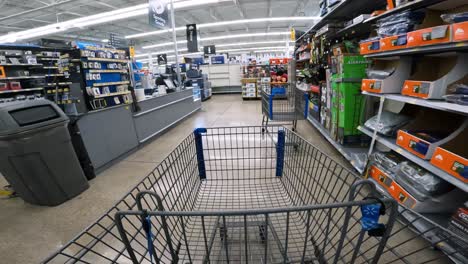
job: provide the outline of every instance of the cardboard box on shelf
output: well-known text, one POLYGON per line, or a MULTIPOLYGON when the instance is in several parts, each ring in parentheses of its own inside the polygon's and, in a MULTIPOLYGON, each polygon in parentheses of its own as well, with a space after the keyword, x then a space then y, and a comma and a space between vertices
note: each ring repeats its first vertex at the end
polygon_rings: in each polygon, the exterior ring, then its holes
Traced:
POLYGON ((407 48, 407 34, 401 34, 403 35, 399 35, 387 37, 380 39, 380 47, 381 51, 388 51, 402 49, 407 48))
POLYGON ((468 21, 465 22, 457 23, 456 23, 452 25, 452 31, 453 41, 455 42, 464 41, 468 41, 468 21))
POLYGON ((428 160, 432 157, 434 152, 437 147, 450 141, 463 131, 468 125, 463 116, 452 113, 426 108, 421 108, 415 116, 414 120, 401 128, 397 134, 396 144, 411 153, 420 158, 428 160))
POLYGON ((426 99, 442 99, 447 93, 447 88, 452 84, 466 80, 468 80, 468 54, 464 53, 452 53, 441 56, 434 57, 432 56, 426 56, 418 59, 414 65, 413 73, 404 83, 401 94, 426 99))
POLYGON ((375 53, 380 52, 380 39, 377 39, 373 40, 360 43, 360 54, 363 55, 375 53))
POLYGON ((374 63, 368 72, 371 73, 374 69, 375 71, 392 72, 389 76, 383 79, 363 79, 361 89, 366 92, 373 93, 401 93, 401 88, 406 80, 410 77, 412 57, 402 57, 395 60, 375 60, 374 63))
POLYGON ((468 184, 468 149, 465 145, 468 139, 468 128, 463 131, 451 140, 435 149, 434 153, 431 159, 431 163, 437 167, 441 169, 460 180, 468 184))
POLYGON ((445 213, 452 212, 459 204, 463 202, 462 191, 456 188, 433 196, 428 194, 424 197, 419 197, 418 195, 414 195, 409 191, 412 189, 405 189, 402 184, 399 183, 391 173, 383 169, 376 164, 370 164, 366 173, 366 178, 371 179, 383 188, 387 194, 395 199, 399 203, 420 213, 445 213))
POLYGON ((427 45, 432 45, 436 44, 447 43, 452 40, 451 33, 451 25, 442 25, 440 26, 426 28, 410 32, 407 33, 407 47, 415 47, 427 45))
POLYGON ((360 55, 340 55, 336 56, 337 72, 336 78, 350 78, 357 79, 366 77, 366 69, 370 62, 370 61, 360 55))
POLYGON ((362 115, 364 108, 364 97, 361 93, 361 88, 359 83, 339 83, 339 107, 338 126, 341 132, 342 133, 338 133, 343 137, 354 135, 360 135, 361 133, 357 128, 362 122, 362 115))

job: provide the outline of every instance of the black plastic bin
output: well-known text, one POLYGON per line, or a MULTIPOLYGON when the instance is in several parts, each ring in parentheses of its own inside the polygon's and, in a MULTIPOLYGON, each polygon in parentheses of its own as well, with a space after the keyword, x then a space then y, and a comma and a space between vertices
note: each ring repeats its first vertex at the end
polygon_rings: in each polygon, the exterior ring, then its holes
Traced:
POLYGON ((47 100, 33 100, 29 101, 19 101, 0 105, 0 171, 20 197, 31 204, 53 206, 60 204, 72 198, 86 190, 89 186, 72 145, 68 127, 69 119, 58 106, 47 100))

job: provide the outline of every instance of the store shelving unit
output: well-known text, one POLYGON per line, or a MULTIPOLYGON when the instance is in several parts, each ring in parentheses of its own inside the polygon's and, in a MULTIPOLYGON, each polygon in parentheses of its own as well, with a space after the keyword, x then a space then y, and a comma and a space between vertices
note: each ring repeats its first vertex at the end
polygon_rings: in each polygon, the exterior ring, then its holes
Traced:
MULTIPOLYGON (((433 10, 435 16, 440 16, 434 12, 445 10, 453 10, 463 4, 467 4, 462 1, 452 0, 415 0, 379 15, 337 30, 332 30, 315 38, 314 33, 327 24, 334 26, 333 23, 347 21, 355 17, 356 13, 363 14, 370 14, 372 10, 385 9, 367 1, 353 1, 347 0, 335 5, 326 15, 297 40, 296 47, 303 47, 307 43, 313 43, 313 58, 305 60, 297 59, 298 67, 305 67, 310 72, 317 72, 317 68, 332 68, 327 64, 340 54, 336 55, 331 46, 340 47, 338 43, 344 40, 365 39, 376 34, 370 34, 374 28, 374 23, 383 18, 409 10, 420 10, 428 7, 433 10)), ((460 171, 457 163, 453 163, 452 168, 442 168, 427 156, 423 159, 398 145, 395 138, 383 136, 361 125, 356 128, 371 140, 369 146, 361 148, 351 148, 336 141, 329 119, 323 119, 323 117, 330 118, 331 112, 328 105, 318 116, 309 116, 308 121, 363 177, 367 176, 368 171, 356 167, 356 161, 351 158, 352 153, 361 153, 372 154, 382 147, 397 153, 405 160, 413 163, 423 168, 427 171, 455 186, 455 190, 461 193, 468 193, 468 184, 460 171), (461 175, 455 176, 455 171, 461 175)), ((398 93, 398 88, 386 89, 381 93, 362 92, 368 103, 366 110, 366 120, 377 113, 379 119, 383 110, 394 106, 398 108, 404 104, 413 106, 404 106, 410 110, 422 110, 426 107, 428 111, 447 111, 447 115, 460 117, 462 121, 468 119, 468 106, 447 102, 435 96, 430 100, 407 96, 398 93), (398 106, 391 102, 400 102, 398 106)), ((425 213, 415 213, 413 209, 400 207, 402 213, 399 221, 406 225, 419 236, 434 244, 436 248, 441 250, 456 263, 464 263, 465 256, 460 257, 460 248, 451 248, 450 243, 441 243, 449 233, 448 228, 452 213, 429 214, 425 213)), ((435 57, 457 54, 468 51, 468 41, 430 45, 422 45, 417 47, 372 53, 363 56, 368 59, 379 59, 379 62, 393 60, 411 59, 415 60, 429 54, 435 57)), ((462 141, 465 133, 457 136, 444 145, 463 161, 466 157, 453 146, 462 141)), ((396 197, 394 193, 388 194, 389 190, 378 184, 376 179, 377 190, 383 195, 396 197)), ((331 85, 320 89, 327 92, 334 89, 331 85)), ((347 78, 336 81, 352 82, 359 81, 347 78)), ((311 106, 317 106, 315 98, 311 98, 311 106)), ((303 76, 299 78, 314 80, 314 86, 316 81, 308 76, 303 76)), ((401 77, 405 80, 414 80, 407 77, 401 77)), ((385 5, 387 1, 376 3, 385 5)), ((321 78, 322 83, 326 83, 325 78, 321 78)), ((395 87, 387 82, 387 87, 395 87)), ((439 87, 432 85, 431 90, 439 87)), ((330 78, 327 72, 327 81, 330 78)), ((378 62, 374 65, 381 66, 378 62)), ((297 48, 296 53, 301 50, 297 48)), ((333 108, 333 100, 331 106, 333 108)))
POLYGON ((415 10, 433 5, 442 2, 447 1, 445 0, 414 0, 416 1, 411 1, 405 4, 399 6, 393 9, 389 10, 384 13, 374 17, 372 17, 366 20, 365 23, 369 23, 374 22, 385 17, 387 17, 394 14, 402 12, 406 10, 415 10))
POLYGON ((357 147, 347 147, 340 144, 331 138, 328 131, 319 123, 315 120, 310 117, 307 118, 308 122, 312 124, 333 147, 338 150, 338 151, 345 159, 349 161, 352 166, 360 173, 362 174, 365 170, 357 165, 359 164, 353 159, 351 154, 356 153, 356 154, 367 153, 368 149, 367 148, 357 147))
POLYGON ((370 13, 376 9, 383 8, 386 1, 382 0, 372 1, 372 3, 365 1, 344 0, 334 6, 316 23, 311 27, 302 35, 296 40, 299 41, 307 35, 316 31, 328 23, 338 21, 343 21, 348 18, 354 18, 356 15, 361 14, 370 13))
POLYGON ((409 48, 390 51, 378 52, 373 54, 365 55, 366 58, 380 58, 398 56, 406 56, 422 54, 445 53, 443 52, 468 51, 468 40, 467 42, 447 43, 443 44, 435 45, 422 46, 414 48, 409 48))
POLYGON ((270 69, 269 65, 264 65, 250 64, 241 66, 241 71, 242 97, 244 100, 249 99, 261 99, 261 77, 270 77, 270 69))
POLYGON ((18 90, 14 90, 0 91, 0 94, 18 93, 24 92, 37 91, 42 91, 43 89, 43 87, 40 87, 36 88, 30 88, 18 90))
POLYGON ((41 79, 45 77, 46 76, 19 76, 17 77, 6 77, 0 78, 0 80, 15 80, 32 79, 41 79))
MULTIPOLYGON (((396 139, 385 137, 378 135, 375 136, 376 141, 403 156, 409 160, 415 163, 450 183, 468 193, 468 184, 464 183, 442 170, 436 167, 429 162, 418 157, 404 149, 403 149, 396 144, 396 139)), ((357 128, 370 137, 374 137, 373 133, 375 133, 364 127, 361 126, 357 128)))
POLYGON ((468 115, 468 106, 451 103, 443 101, 430 100, 426 100, 407 96, 396 94, 380 94, 365 92, 363 94, 376 97, 383 98, 387 100, 397 101, 399 102, 406 103, 414 105, 418 105, 424 107, 440 110, 468 115))
POLYGON ((21 63, 17 64, 7 63, 2 63, 4 64, 0 64, 0 66, 8 66, 23 67, 43 66, 43 64, 29 64, 21 63))
POLYGON ((80 48, 73 55, 70 60, 71 64, 75 64, 73 78, 74 82, 81 87, 88 111, 94 111, 110 108, 117 106, 129 104, 133 102, 131 91, 132 87, 129 70, 130 70, 130 64, 127 58, 127 51, 113 48, 89 45, 80 46, 80 48), (77 70, 77 66, 82 70, 77 70))
POLYGON ((0 78, 0 103, 18 100, 31 100, 44 97, 45 75, 40 70, 43 65, 39 59, 33 52, 38 48, 25 46, 21 47, 6 46, 4 47, 0 47, 0 64, 2 75, 0 78))

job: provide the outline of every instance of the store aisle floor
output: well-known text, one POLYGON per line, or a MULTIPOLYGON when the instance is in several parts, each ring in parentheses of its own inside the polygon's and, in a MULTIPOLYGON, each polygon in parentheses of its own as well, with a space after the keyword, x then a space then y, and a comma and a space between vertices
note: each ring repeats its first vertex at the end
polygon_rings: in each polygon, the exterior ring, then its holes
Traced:
MULTIPOLYGON (((98 218, 113 205, 119 199, 143 178, 173 149, 196 127, 261 125, 261 101, 242 101, 240 95, 218 95, 203 104, 202 109, 155 140, 151 142, 101 173, 95 179, 90 182, 90 188, 82 194, 74 199, 56 207, 46 207, 34 206, 26 203, 20 198, 0 200, 0 256, 2 256, 2 263, 38 263, 71 239, 98 218)), ((345 166, 350 167, 335 149, 306 121, 300 121, 297 130, 309 141, 330 156, 335 158, 345 166)), ((0 186, 6 185, 5 180, 0 176, 0 186)))

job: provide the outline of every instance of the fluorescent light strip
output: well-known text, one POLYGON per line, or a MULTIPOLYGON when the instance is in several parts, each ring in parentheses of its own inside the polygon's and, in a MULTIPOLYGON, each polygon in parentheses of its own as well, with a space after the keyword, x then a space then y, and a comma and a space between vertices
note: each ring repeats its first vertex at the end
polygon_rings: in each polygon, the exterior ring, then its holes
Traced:
MULTIPOLYGON (((12 33, 0 36, 0 43, 8 43, 20 40, 32 39, 38 37, 62 32, 74 28, 76 29, 88 26, 101 24, 128 18, 144 15, 148 14, 148 4, 141 4, 135 6, 114 10, 109 12, 105 12, 93 15, 70 20, 63 22, 57 23, 22 31, 12 33)), ((174 1, 174 9, 180 9, 203 5, 212 5, 224 2, 232 2, 232 0, 202 0, 192 1, 186 0, 188 1, 174 1)))
MULTIPOLYGON (((180 57, 195 55, 201 55, 205 53, 202 52, 194 52, 196 53, 191 53, 179 54, 180 57)), ((149 61, 149 59, 137 59, 137 61, 143 62, 145 61, 149 61)), ((175 58, 175 55, 168 55, 167 58, 175 58)), ((158 58, 153 58, 154 61, 158 60, 156 59, 158 58)), ((157 53, 160 54, 162 53, 157 53)))
MULTIPOLYGON (((250 42, 243 42, 228 44, 222 44, 216 45, 216 48, 224 47, 239 46, 247 46, 265 44, 283 44, 285 45, 287 41, 281 41, 270 41, 250 42)), ((150 53, 153 55, 161 54, 174 53, 174 50, 167 50, 165 51, 161 51, 150 53)), ((139 54, 134 57, 144 57, 149 55, 149 53, 142 53, 144 54, 139 54)), ((179 48, 179 51, 187 51, 187 48, 179 48)), ((294 41, 287 40, 289 41, 287 42, 294 43, 294 41)))
MULTIPOLYGON (((287 41, 282 41, 283 40, 279 41, 268 41, 250 42, 243 42, 228 44, 216 44, 216 47, 223 47, 240 46, 244 46, 242 45, 248 46, 252 45, 269 44, 280 44, 278 43, 285 44, 286 42, 287 41)), ((293 43, 295 42, 290 40, 287 42, 293 43)))
POLYGON ((221 50, 217 50, 216 53, 232 52, 239 51, 257 50, 264 50, 262 49, 268 50, 272 50, 277 49, 282 50, 286 50, 286 48, 284 47, 257 47, 255 48, 247 48, 235 49, 221 50))
MULTIPOLYGON (((266 18, 246 19, 227 21, 210 23, 200 24, 196 25, 198 29, 223 26, 241 24, 248 24, 268 22, 292 21, 304 21, 317 20, 321 17, 313 17, 280 17, 266 18)), ((173 32, 169 29, 167 30, 160 30, 136 34, 125 36, 126 39, 138 38, 155 35, 158 35, 173 32)), ((186 30, 186 27, 179 27, 175 28, 175 32, 186 30)))
MULTIPOLYGON (((167 54, 174 53, 175 53, 175 50, 163 50, 165 51, 160 51, 151 53, 151 55, 167 54)), ((142 53, 144 54, 139 54, 135 56, 136 58, 140 57, 144 57, 149 55, 149 53, 142 53)), ((188 49, 186 48, 182 48, 177 51, 182 52, 188 51, 188 49)))
MULTIPOLYGON (((290 32, 264 32, 260 33, 253 33, 243 34, 229 35, 225 35, 213 37, 203 38, 199 39, 199 41, 205 41, 220 40, 238 38, 255 37, 259 37, 264 36, 262 37, 273 36, 285 36, 290 34, 290 32)), ((144 49, 148 49, 167 46, 174 45, 174 42, 169 42, 165 43, 162 43, 153 45, 145 46, 141 47, 144 49)), ((188 42, 185 40, 181 40, 181 41, 177 41, 177 44, 183 44, 188 42)))

